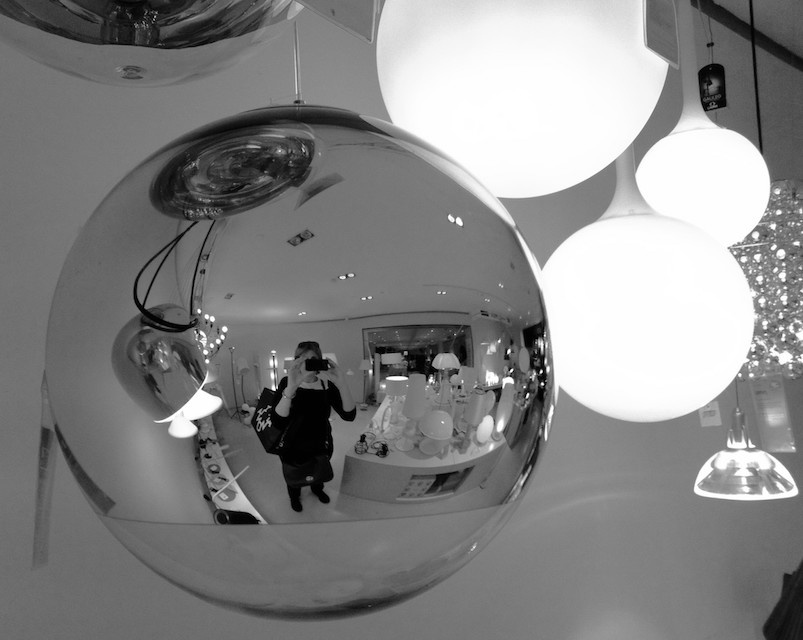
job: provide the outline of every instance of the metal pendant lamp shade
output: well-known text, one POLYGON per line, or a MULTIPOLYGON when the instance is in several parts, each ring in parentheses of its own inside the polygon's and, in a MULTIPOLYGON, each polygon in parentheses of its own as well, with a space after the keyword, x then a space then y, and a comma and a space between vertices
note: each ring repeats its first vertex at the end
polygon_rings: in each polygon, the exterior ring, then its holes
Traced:
POLYGON ((726 448, 712 456, 702 467, 695 481, 694 490, 697 495, 721 499, 746 501, 755 500, 767 500, 793 497, 798 494, 798 489, 792 476, 783 464, 770 454, 754 446, 747 436, 744 413, 737 407, 734 411, 732 424, 729 430, 726 448))

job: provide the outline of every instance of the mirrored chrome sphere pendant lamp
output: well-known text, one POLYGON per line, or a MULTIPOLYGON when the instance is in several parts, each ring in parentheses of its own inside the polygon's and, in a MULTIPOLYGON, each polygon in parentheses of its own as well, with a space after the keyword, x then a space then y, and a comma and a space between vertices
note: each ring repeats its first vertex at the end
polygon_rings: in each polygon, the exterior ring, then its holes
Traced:
POLYGON ((377 70, 382 97, 393 122, 435 145, 468 169, 498 197, 531 197, 556 192, 582 182, 606 167, 634 140, 652 113, 663 89, 668 63, 645 45, 644 0, 492 0, 386 0, 377 31, 377 70))
POLYGON ((228 67, 254 51, 257 45, 277 37, 303 7, 292 0, 235 0, 227 2, 210 2, 206 0, 184 0, 173 2, 157 0, 0 0, 0 38, 31 58, 66 73, 102 83, 136 87, 174 84, 207 75, 228 67))
MULTIPOLYGON (((268 353, 291 358, 299 341, 317 340, 324 353, 332 351, 341 370, 357 369, 364 358, 364 330, 396 324, 477 326, 474 341, 492 338, 527 349, 552 372, 549 340, 527 345, 525 335, 549 336, 536 262, 509 214, 484 186, 440 151, 392 124, 341 109, 303 104, 297 103, 246 112, 199 128, 162 147, 131 171, 108 195, 88 221, 65 262, 52 304, 46 356, 47 392, 61 446, 98 517, 127 549, 162 577, 209 602, 259 616, 302 619, 345 616, 374 611, 416 595, 452 575, 488 543, 513 513, 545 448, 557 391, 550 375, 520 374, 510 390, 505 433, 465 452, 446 442, 436 458, 394 448, 381 457, 354 450, 373 416, 366 409, 351 420, 336 417, 332 464, 338 472, 326 488, 331 501, 305 500, 302 513, 290 508, 279 457, 266 453, 256 432, 223 410, 189 413, 184 404, 207 379, 207 355, 195 335, 200 310, 212 311, 229 328, 227 346, 251 362, 262 362, 268 353), (173 437, 154 420, 175 420, 177 432, 194 423, 198 436, 173 437), (140 278, 144 266, 159 259, 160 277, 140 278), (451 223, 457 211, 464 225, 451 223)), ((400 430, 419 421, 421 412, 405 406, 397 415, 400 430)), ((216 386, 231 398, 238 388, 221 377, 216 386)), ((351 385, 345 374, 334 383, 351 385)))
POLYGON ((647 151, 638 166, 636 177, 642 196, 658 213, 680 219, 700 227, 724 246, 730 246, 747 236, 760 220, 768 199, 770 180, 768 169, 760 151, 747 138, 736 132, 723 128, 710 120, 700 102, 692 11, 689 0, 676 0, 683 106, 679 120, 672 131, 647 151))
POLYGON ((788 470, 777 458, 754 445, 749 437, 744 413, 738 403, 738 381, 734 380, 734 387, 736 391, 737 401, 731 425, 728 431, 726 448, 713 455, 701 468, 694 483, 694 493, 704 497, 740 501, 755 501, 788 498, 798 495, 798 489, 794 479, 788 470))
POLYGON ((699 408, 724 390, 742 366, 753 332, 752 295, 742 272, 730 252, 697 227, 677 219, 656 214, 643 200, 636 186, 632 148, 616 160, 616 188, 612 202, 600 219, 575 233, 556 249, 543 268, 544 286, 552 334, 557 382, 567 393, 592 410, 614 418, 636 422, 654 422, 676 418, 699 408))

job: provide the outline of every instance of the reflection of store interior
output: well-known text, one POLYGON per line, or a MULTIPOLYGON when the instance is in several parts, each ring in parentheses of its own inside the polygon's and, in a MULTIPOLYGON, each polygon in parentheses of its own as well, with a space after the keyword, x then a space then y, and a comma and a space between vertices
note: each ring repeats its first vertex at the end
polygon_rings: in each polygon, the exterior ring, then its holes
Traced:
MULTIPOLYGON (((346 369, 352 393, 360 408, 352 424, 332 415, 335 479, 326 487, 335 498, 330 506, 291 515, 284 493, 279 460, 263 451, 250 420, 261 388, 275 388, 292 359, 279 348, 246 355, 241 339, 221 360, 229 359, 230 375, 219 365, 216 381, 206 387, 224 397, 224 409, 201 423, 199 456, 211 506, 219 510, 252 512, 257 522, 305 521, 309 519, 340 520, 440 513, 503 503, 521 461, 521 449, 509 446, 519 437, 524 392, 539 395, 538 326, 514 337, 507 323, 477 315, 459 324, 421 324, 355 329, 358 338, 356 355, 332 351, 326 355, 346 369)), ((336 344, 321 336, 321 345, 336 344)))

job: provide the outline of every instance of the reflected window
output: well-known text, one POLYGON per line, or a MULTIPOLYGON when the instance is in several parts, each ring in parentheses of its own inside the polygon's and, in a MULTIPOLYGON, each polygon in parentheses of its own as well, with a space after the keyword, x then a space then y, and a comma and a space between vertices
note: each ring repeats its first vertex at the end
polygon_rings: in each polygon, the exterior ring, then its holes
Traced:
POLYGON ((466 325, 450 324, 432 324, 428 325, 405 325, 363 329, 364 351, 374 364, 373 377, 368 398, 368 404, 375 404, 384 387, 384 382, 388 376, 408 376, 412 373, 420 373, 434 380, 438 375, 438 370, 433 367, 433 360, 438 353, 453 352, 462 366, 473 366, 473 353, 471 327, 466 325))

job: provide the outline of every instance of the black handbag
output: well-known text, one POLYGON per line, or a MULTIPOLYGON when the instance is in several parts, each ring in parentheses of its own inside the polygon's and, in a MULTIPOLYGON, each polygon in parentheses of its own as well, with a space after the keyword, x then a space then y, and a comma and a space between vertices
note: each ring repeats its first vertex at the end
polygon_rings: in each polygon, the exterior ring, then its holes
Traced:
POLYGON ((258 400, 257 405, 251 423, 257 434, 263 447, 267 453, 275 454, 277 455, 281 454, 284 446, 284 439, 288 429, 283 429, 276 426, 272 423, 271 415, 276 395, 276 391, 266 388, 264 388, 258 400))
POLYGON ((282 460, 282 469, 286 483, 288 487, 301 487, 314 484, 318 484, 327 482, 333 479, 334 473, 329 458, 326 454, 320 454, 303 462, 297 463, 282 460))

